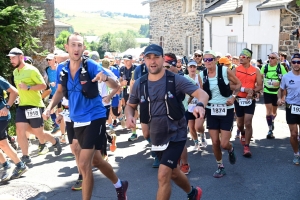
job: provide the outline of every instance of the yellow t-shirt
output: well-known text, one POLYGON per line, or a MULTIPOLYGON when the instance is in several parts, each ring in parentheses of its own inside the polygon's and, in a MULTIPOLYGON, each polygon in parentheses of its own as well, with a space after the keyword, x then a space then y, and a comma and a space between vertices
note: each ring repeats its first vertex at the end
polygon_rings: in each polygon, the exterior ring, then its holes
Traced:
POLYGON ((33 86, 39 84, 45 84, 45 82, 42 76, 37 68, 31 65, 27 64, 25 64, 25 65, 21 70, 15 69, 13 72, 14 77, 14 81, 19 93, 20 102, 19 106, 28 106, 41 107, 45 107, 44 103, 43 103, 40 91, 32 90, 23 90, 19 88, 19 83, 24 83, 28 86, 33 86))

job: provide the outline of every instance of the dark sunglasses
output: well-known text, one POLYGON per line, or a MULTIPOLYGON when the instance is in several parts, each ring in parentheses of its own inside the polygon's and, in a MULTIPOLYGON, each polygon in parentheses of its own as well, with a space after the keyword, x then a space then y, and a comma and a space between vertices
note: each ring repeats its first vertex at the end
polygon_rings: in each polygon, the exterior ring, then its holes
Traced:
POLYGON ((202 57, 202 55, 195 54, 194 57, 202 57))
POLYGON ((292 64, 300 64, 300 60, 296 61, 292 61, 291 60, 292 64))
POLYGON ((140 58, 139 61, 144 61, 144 59, 140 58))
POLYGON ((169 66, 165 66, 163 67, 168 69, 172 66, 171 65, 167 65, 169 66))
POLYGON ((51 59, 46 59, 47 62, 53 60, 51 59))
POLYGON ((196 66, 192 65, 190 66, 188 67, 190 68, 198 68, 196 66))
POLYGON ((213 58, 203 58, 203 61, 206 62, 211 62, 215 59, 213 58))
POLYGON ((276 57, 267 57, 270 59, 276 59, 276 57))

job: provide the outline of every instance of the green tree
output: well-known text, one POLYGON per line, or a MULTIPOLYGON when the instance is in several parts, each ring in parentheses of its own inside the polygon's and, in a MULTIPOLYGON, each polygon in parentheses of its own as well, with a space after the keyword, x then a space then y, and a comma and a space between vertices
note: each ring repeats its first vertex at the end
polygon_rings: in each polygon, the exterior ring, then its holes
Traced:
POLYGON ((63 32, 60 32, 59 36, 56 38, 55 42, 55 46, 60 49, 63 50, 64 50, 64 44, 66 44, 66 41, 68 37, 71 33, 67 31, 62 31, 63 32))
POLYGON ((297 0, 296 3, 299 7, 300 5, 300 0, 297 0))
POLYGON ((135 38, 139 37, 139 34, 136 32, 131 30, 127 30, 124 34, 124 32, 119 32, 115 34, 114 35, 111 45, 111 49, 118 52, 123 52, 128 49, 131 48, 135 48, 137 45, 135 38))
POLYGON ((38 43, 39 39, 32 36, 36 29, 41 26, 44 22, 45 16, 45 12, 37 7, 33 6, 24 6, 19 3, 24 2, 32 3, 39 2, 43 2, 43 0, 0 0, 0 45, 0 74, 7 78, 11 76, 13 68, 7 66, 10 66, 9 60, 6 56, 10 49, 14 47, 18 47, 22 49, 26 54, 39 54, 36 51, 39 47, 38 43))
POLYGON ((143 26, 142 24, 139 30, 139 34, 140 34, 145 37, 148 38, 149 38, 150 34, 149 29, 149 24, 144 24, 143 26))

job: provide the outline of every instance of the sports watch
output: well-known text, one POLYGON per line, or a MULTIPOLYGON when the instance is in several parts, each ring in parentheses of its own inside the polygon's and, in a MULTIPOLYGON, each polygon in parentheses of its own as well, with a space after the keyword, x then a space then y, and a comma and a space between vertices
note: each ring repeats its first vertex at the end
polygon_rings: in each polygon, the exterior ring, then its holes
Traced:
POLYGON ((8 110, 12 107, 10 105, 6 104, 5 106, 8 110))

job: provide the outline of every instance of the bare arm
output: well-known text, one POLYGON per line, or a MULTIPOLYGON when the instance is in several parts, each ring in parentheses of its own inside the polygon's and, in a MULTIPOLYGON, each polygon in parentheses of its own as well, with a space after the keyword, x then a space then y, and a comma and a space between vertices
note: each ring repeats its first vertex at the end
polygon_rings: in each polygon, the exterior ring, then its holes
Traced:
POLYGON ((63 89, 61 84, 58 84, 57 87, 57 89, 51 101, 47 107, 47 110, 51 110, 62 100, 63 96, 63 89))
POLYGON ((15 87, 11 85, 10 88, 7 89, 7 92, 11 93, 9 94, 9 98, 7 104, 10 106, 12 106, 14 102, 18 96, 18 91, 15 87))
POLYGON ((197 98, 199 102, 203 103, 205 108, 208 102, 209 97, 207 93, 203 90, 199 88, 200 89, 198 89, 194 92, 191 94, 191 96, 197 98))
POLYGON ((258 92, 262 90, 263 88, 263 83, 262 76, 260 76, 260 70, 258 69, 256 69, 256 75, 257 73, 256 80, 256 86, 254 90, 254 92, 258 92))
POLYGON ((108 80, 105 82, 108 87, 112 89, 118 89, 119 88, 119 84, 118 80, 113 79, 109 77, 108 76, 108 80))
POLYGON ((235 95, 239 92, 241 87, 241 83, 239 79, 235 76, 235 69, 233 70, 227 69, 228 80, 230 81, 230 89, 234 90, 233 94, 235 94, 235 95))

